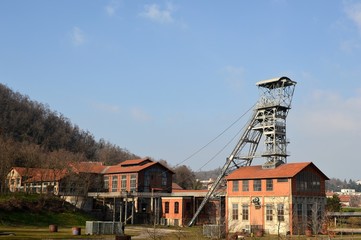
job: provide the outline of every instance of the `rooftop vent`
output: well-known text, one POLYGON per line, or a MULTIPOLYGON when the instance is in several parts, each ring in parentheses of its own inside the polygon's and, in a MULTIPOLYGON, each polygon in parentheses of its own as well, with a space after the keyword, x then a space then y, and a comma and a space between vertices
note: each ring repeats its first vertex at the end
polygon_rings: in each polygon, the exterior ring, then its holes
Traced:
POLYGON ((262 169, 274 169, 279 166, 283 164, 284 164, 284 162, 279 160, 280 161, 272 162, 274 161, 269 161, 265 163, 262 165, 262 169))

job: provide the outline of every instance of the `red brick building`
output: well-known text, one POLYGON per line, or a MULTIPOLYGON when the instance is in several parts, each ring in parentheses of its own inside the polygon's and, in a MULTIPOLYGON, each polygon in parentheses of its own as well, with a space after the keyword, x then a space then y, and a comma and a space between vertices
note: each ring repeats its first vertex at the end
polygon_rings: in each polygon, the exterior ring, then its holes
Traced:
POLYGON ((329 178, 324 174, 311 162, 305 162, 303 163, 293 163, 283 164, 271 169, 260 166, 256 166, 242 167, 230 174, 227 178, 226 217, 226 227, 229 232, 243 232, 241 231, 255 232, 259 230, 272 234, 303 234, 307 228, 311 228, 315 233, 320 230, 325 211, 326 196, 325 191, 325 182, 329 178))

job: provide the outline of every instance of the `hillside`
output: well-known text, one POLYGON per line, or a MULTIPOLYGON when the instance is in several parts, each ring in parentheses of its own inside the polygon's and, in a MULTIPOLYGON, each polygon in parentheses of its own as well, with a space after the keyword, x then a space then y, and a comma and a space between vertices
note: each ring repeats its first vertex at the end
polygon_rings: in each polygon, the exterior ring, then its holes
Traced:
POLYGON ((80 211, 70 204, 56 197, 36 194, 12 194, 10 195, 0 195, 0 225, 12 225, 20 226, 18 225, 35 226, 47 226, 50 224, 55 224, 63 226, 84 225, 87 220, 94 220, 94 218, 80 211))
POLYGON ((38 145, 45 151, 55 151, 63 149, 72 153, 80 153, 90 160, 103 160, 105 154, 107 159, 112 162, 131 158, 135 157, 135 155, 104 140, 96 141, 90 132, 82 130, 78 126, 71 123, 71 121, 61 114, 51 110, 44 104, 30 100, 29 97, 13 91, 4 85, 0 84, 0 133, 2 138, 11 139, 16 142, 26 143, 38 145))

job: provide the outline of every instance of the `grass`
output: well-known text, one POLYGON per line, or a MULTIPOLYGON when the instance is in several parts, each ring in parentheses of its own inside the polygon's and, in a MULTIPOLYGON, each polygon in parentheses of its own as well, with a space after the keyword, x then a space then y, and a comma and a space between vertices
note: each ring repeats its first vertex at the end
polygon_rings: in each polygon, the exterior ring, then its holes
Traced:
POLYGON ((46 227, 51 224, 55 224, 59 226, 78 226, 85 225, 86 221, 96 220, 84 212, 78 210, 73 206, 71 204, 67 203, 56 197, 36 194, 16 193, 18 194, 0 195, 0 226, 25 226, 46 227))
POLYGON ((17 239, 106 239, 106 237, 112 237, 110 236, 105 236, 97 235, 91 236, 85 235, 85 226, 81 227, 82 235, 73 235, 72 228, 70 227, 58 227, 58 232, 50 232, 48 227, 33 227, 25 226, 27 227, 0 226, 0 233, 0 239, 10 239, 8 240, 17 239), (5 233, 5 234, 9 233, 11 235, 1 235, 5 233))
POLYGON ((0 225, 11 226, 31 226, 38 227, 47 226, 51 224, 55 224, 59 226, 74 226, 85 225, 85 221, 95 220, 90 217, 84 214, 80 213, 71 213, 69 212, 59 213, 43 212, 39 213, 19 212, 17 211, 9 213, 4 212, 0 212, 0 225))

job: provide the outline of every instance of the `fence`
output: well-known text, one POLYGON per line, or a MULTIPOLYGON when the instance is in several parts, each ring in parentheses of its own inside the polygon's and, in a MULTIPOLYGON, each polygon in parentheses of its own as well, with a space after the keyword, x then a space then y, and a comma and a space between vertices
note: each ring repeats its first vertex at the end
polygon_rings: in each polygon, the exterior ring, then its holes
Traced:
POLYGON ((121 235, 125 234, 123 232, 122 226, 123 228, 123 224, 119 222, 101 221, 86 221, 86 234, 91 234, 89 235, 98 234, 110 235, 111 234, 121 235))
POLYGON ((203 225, 203 235, 207 237, 213 238, 217 238, 219 239, 224 237, 225 235, 225 225, 217 225, 213 224, 215 225, 203 225))

